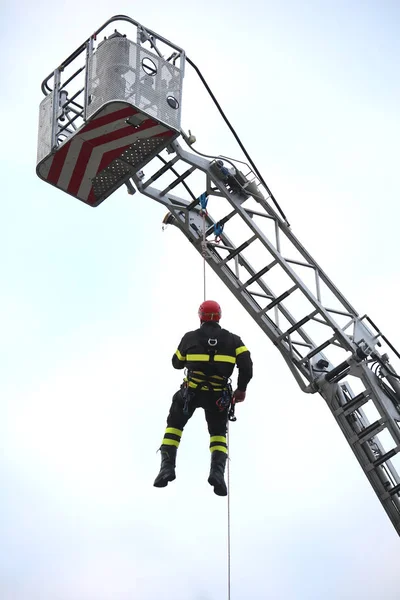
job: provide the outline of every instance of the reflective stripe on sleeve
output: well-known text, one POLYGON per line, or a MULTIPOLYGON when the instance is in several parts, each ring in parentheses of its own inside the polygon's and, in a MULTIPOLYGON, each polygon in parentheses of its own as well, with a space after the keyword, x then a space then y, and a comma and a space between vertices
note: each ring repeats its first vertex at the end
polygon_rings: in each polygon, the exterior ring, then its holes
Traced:
POLYGON ((178 348, 175 353, 175 354, 180 361, 186 361, 186 356, 182 355, 179 350, 178 348))
POLYGON ((248 351, 247 347, 246 346, 242 346, 235 349, 236 356, 237 356, 244 352, 248 351))

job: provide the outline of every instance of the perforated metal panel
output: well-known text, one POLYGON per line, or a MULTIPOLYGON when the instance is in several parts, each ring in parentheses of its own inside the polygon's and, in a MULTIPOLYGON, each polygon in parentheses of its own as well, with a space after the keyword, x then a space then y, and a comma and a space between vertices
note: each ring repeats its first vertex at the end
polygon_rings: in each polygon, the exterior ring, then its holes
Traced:
POLYGON ((151 52, 144 49, 128 39, 121 36, 107 39, 100 43, 95 53, 90 57, 88 67, 88 104, 86 108, 86 118, 90 117, 105 103, 116 100, 128 102, 139 110, 175 129, 180 130, 182 81, 183 77, 180 69, 151 52))
POLYGON ((118 184, 121 180, 124 181, 131 170, 129 165, 118 159, 115 159, 111 164, 94 178, 92 183, 93 189, 96 199, 102 198, 104 196, 109 194, 111 190, 118 186, 118 184))
MULTIPOLYGON (((107 196, 123 182, 126 181, 128 175, 132 173, 132 167, 138 170, 165 146, 165 140, 161 137, 155 137, 136 140, 133 144, 122 153, 120 157, 115 159, 92 180, 92 185, 94 194, 97 200, 102 200, 107 196)), ((169 139, 176 134, 171 134, 165 137, 169 139)))
POLYGON ((44 158, 50 154, 52 143, 52 129, 53 107, 53 91, 50 94, 44 97, 40 105, 39 112, 39 130, 38 135, 37 158, 37 164, 44 158))

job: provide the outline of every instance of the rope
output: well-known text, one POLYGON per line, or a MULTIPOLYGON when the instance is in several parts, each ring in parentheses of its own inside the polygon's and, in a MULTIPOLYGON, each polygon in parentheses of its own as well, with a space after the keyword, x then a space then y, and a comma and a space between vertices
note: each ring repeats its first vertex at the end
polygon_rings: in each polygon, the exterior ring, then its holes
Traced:
POLYGON ((229 450, 230 446, 229 433, 229 419, 227 425, 227 445, 228 449, 227 472, 227 486, 228 490, 227 503, 227 560, 228 595, 228 600, 230 600, 231 596, 231 543, 230 512, 230 467, 229 450))
POLYGON ((206 240, 206 218, 204 210, 203 212, 203 240, 202 244, 203 266, 203 291, 204 301, 206 301, 206 255, 207 251, 206 240))
MULTIPOLYGON (((230 445, 229 432, 229 419, 227 419, 227 446, 228 450, 227 465, 227 489, 228 493, 227 498, 227 577, 228 599, 229 600, 231 599, 231 533, 230 520, 231 522, 230 513, 230 468, 229 449, 230 445)), ((207 253, 206 234, 206 213, 204 208, 203 211, 202 253, 203 259, 203 291, 204 301, 206 301, 206 257, 207 253)))

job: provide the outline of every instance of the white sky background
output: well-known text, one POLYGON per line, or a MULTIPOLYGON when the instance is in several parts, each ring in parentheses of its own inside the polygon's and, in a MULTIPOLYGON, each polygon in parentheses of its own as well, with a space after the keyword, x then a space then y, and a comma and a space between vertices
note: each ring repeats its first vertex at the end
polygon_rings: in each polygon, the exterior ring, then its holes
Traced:
MULTIPOLYGON (((181 46, 201 69, 292 224, 293 230, 353 305, 373 318, 394 343, 400 346, 398 239, 399 50, 398 27, 400 10, 397 2, 229 2, 176 3, 72 2, 61 4, 19 2, 15 9, 2 8, 3 22, 1 179, 2 183, 0 401, 0 600, 172 600, 215 600, 226 597, 226 500, 216 497, 207 483, 209 458, 207 429, 200 411, 187 426, 179 452, 177 480, 162 491, 151 487, 159 466, 159 447, 172 394, 180 384, 182 373, 174 372, 169 361, 183 333, 197 325, 197 307, 202 298, 202 259, 173 227, 160 230, 165 209, 146 198, 120 190, 95 210, 43 183, 35 175, 37 124, 41 80, 112 14, 127 14, 181 46)), ((232 600, 367 600, 399 599, 398 537, 321 397, 302 395, 280 355, 224 286, 209 272, 208 293, 223 305, 223 324, 240 334, 253 353, 255 375, 231 432, 232 526, 232 600)), ((188 67, 184 90, 183 127, 196 133, 198 150, 241 158, 235 143, 188 67)))

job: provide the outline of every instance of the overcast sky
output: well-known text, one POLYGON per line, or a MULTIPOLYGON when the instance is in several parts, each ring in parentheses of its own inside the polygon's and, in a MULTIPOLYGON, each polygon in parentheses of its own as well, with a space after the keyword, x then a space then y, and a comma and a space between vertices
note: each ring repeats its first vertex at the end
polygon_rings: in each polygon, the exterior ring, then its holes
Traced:
MULTIPOLYGON (((361 314, 367 312, 399 347, 399 205, 398 166, 400 129, 399 36, 400 8, 398 2, 252 0, 152 3, 104 2, 33 3, 24 1, 1 8, 3 18, 1 94, 2 135, 0 168, 2 184, 0 398, 0 600, 219 600, 226 597, 227 501, 214 495, 207 481, 209 463, 208 434, 202 413, 196 414, 185 430, 178 457, 177 480, 161 491, 151 486, 159 468, 159 448, 171 397, 180 384, 182 374, 172 369, 170 359, 185 330, 197 327, 197 308, 203 297, 201 258, 177 229, 160 227, 166 209, 147 198, 127 195, 122 188, 95 210, 39 180, 35 174, 38 113, 43 78, 113 14, 125 13, 181 46, 202 71, 292 224, 293 231, 361 314)), ((398 600, 400 596, 399 538, 320 395, 306 396, 300 391, 276 349, 217 278, 208 273, 208 295, 222 303, 223 325, 239 334, 254 355, 254 377, 231 434, 232 600, 398 600)), ((182 126, 195 132, 199 151, 241 157, 235 143, 188 67, 184 88, 182 126)))

